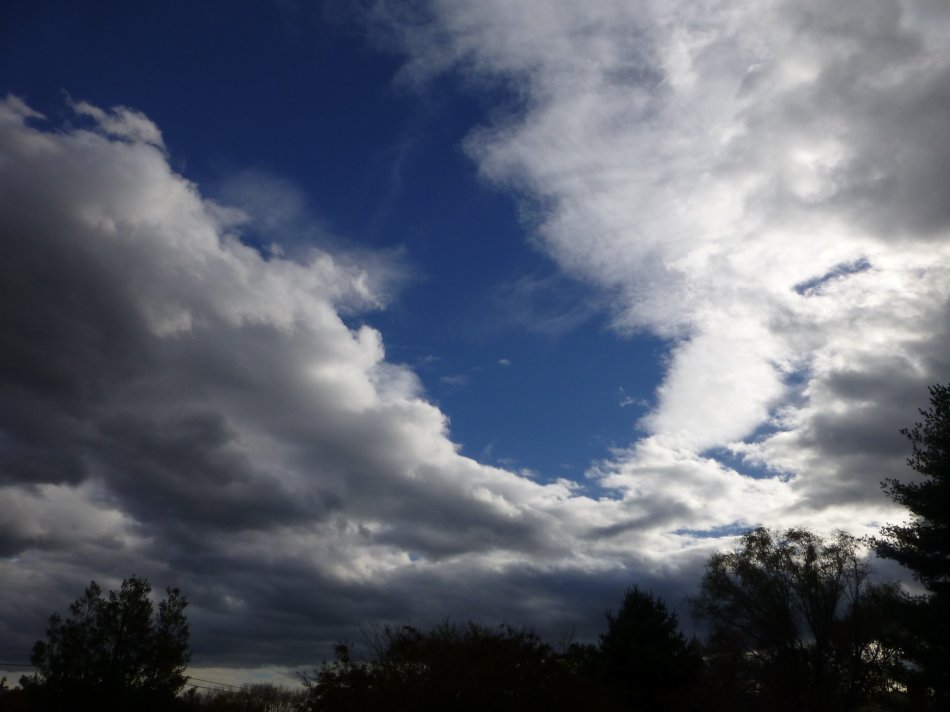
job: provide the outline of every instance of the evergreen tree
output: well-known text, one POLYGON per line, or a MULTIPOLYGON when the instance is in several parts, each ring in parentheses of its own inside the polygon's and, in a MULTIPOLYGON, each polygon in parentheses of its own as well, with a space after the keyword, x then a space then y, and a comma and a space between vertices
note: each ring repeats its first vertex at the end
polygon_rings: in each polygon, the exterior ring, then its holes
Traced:
POLYGON ((932 691, 939 709, 950 709, 950 386, 938 385, 930 387, 930 408, 920 411, 923 421, 901 431, 911 442, 912 452, 907 464, 922 477, 909 482, 891 478, 882 483, 885 491, 898 503, 907 507, 912 516, 907 524, 886 526, 875 543, 878 555, 895 560, 912 571, 915 577, 927 590, 929 595, 910 600, 905 610, 907 624, 911 638, 904 647, 921 670, 920 681, 932 691))
POLYGON ((616 691, 625 709, 678 709, 687 707, 687 696, 699 683, 702 661, 698 647, 687 640, 680 629, 676 614, 668 610, 664 602, 650 592, 635 586, 626 591, 621 605, 616 613, 607 612, 607 631, 600 636, 599 661, 605 685, 616 691))

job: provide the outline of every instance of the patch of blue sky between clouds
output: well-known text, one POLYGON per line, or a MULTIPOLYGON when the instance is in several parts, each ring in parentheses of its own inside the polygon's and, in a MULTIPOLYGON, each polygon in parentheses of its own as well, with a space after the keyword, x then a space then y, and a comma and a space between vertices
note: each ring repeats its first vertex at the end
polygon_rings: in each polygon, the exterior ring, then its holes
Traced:
POLYGON ((684 528, 672 532, 677 535, 702 539, 720 539, 726 537, 734 537, 739 536, 751 529, 755 528, 755 524, 736 522, 701 530, 684 528))
POLYGON ((872 268, 871 264, 868 259, 862 257, 854 262, 844 263, 838 265, 820 276, 809 279, 794 286, 794 291, 800 295, 808 297, 820 295, 824 286, 833 281, 864 272, 872 268))
MULTIPOLYGON (((759 459, 752 458, 747 454, 733 449, 727 446, 711 448, 700 453, 700 457, 707 457, 712 459, 742 475, 756 479, 776 478, 787 479, 789 473, 777 472, 759 459)), ((763 428, 762 437, 777 430, 763 428)))

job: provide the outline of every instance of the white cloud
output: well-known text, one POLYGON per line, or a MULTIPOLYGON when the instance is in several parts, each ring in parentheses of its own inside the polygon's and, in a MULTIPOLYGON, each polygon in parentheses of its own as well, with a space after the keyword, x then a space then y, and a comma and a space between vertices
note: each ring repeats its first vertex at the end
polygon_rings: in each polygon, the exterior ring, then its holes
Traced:
POLYGON ((159 128, 142 113, 123 106, 118 106, 106 111, 85 101, 70 102, 71 107, 78 115, 87 116, 95 122, 97 128, 107 136, 145 143, 164 149, 164 142, 159 128))
POLYGON ((645 407, 649 407, 650 403, 645 399, 641 398, 639 399, 627 394, 623 387, 618 387, 618 403, 619 407, 624 408, 631 406, 645 407))
POLYGON ((618 330, 646 330, 671 340, 670 359, 655 407, 640 423, 649 436, 591 471, 608 486, 623 486, 626 504, 643 513, 645 529, 666 510, 670 520, 702 521, 711 528, 737 521, 779 524, 820 521, 861 529, 869 520, 894 515, 876 485, 885 476, 902 473, 905 448, 897 431, 926 399, 926 383, 946 379, 950 216, 941 192, 949 177, 950 14, 940 3, 890 0, 828 4, 795 2, 625 3, 526 2, 428 3, 429 22, 402 26, 406 78, 421 84, 439 72, 454 71, 473 81, 500 82, 516 97, 506 112, 471 133, 465 145, 485 177, 541 206, 536 237, 565 273, 597 285, 611 297, 618 330), (743 477, 703 457, 719 447, 749 458, 746 465, 784 476, 773 480, 743 477))

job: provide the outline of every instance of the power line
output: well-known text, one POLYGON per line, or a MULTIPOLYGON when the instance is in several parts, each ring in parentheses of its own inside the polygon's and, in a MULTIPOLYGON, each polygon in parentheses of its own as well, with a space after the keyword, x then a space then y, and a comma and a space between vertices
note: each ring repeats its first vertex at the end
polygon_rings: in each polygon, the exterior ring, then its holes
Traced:
POLYGON ((192 676, 186 676, 186 679, 195 680, 202 682, 206 682, 212 684, 221 685, 238 689, 241 689, 242 685, 236 685, 215 681, 199 678, 192 676))
MULTIPOLYGON (((239 694, 252 695, 250 691, 243 689, 244 685, 237 685, 190 676, 186 676, 185 680, 193 680, 235 689, 238 692, 231 692, 228 690, 223 690, 219 687, 209 687, 205 685, 200 685, 189 682, 184 682, 185 686, 213 691, 226 692, 230 692, 230 694, 239 694)), ((21 663, 4 662, 0 661, 0 669, 5 669, 11 667, 36 668, 36 666, 31 664, 21 663)))
MULTIPOLYGON (((228 690, 217 687, 211 687, 187 682, 183 684, 187 687, 212 691, 232 695, 243 695, 249 697, 253 697, 253 692, 239 688, 235 690, 228 690)), ((226 683, 214 683, 212 684, 227 685, 231 687, 237 687, 226 683)), ((198 678, 188 678, 191 679, 200 679, 198 678)))
POLYGON ((219 692, 223 692, 229 694, 250 694, 241 691, 233 692, 216 687, 211 687, 203 685, 199 685, 191 683, 185 683, 185 686, 193 688, 201 689, 219 692))

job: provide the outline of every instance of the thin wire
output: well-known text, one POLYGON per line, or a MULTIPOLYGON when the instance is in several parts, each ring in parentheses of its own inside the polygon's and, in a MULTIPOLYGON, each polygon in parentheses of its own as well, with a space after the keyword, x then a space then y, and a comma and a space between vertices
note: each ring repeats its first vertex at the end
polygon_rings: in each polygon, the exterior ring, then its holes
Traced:
MULTIPOLYGON (((200 678, 192 676, 186 676, 186 680, 194 680, 236 689, 239 692, 231 694, 251 694, 250 692, 243 689, 243 686, 200 678)), ((31 664, 4 662, 0 662, 0 670, 9 667, 37 667, 31 664)), ((191 687, 223 692, 230 692, 227 690, 222 690, 219 688, 208 687, 204 685, 197 685, 186 681, 185 685, 191 687)))
POLYGON ((205 682, 213 684, 221 685, 238 689, 241 689, 242 685, 236 685, 215 681, 199 678, 192 676, 186 676, 186 679, 195 680, 202 682, 205 682))
POLYGON ((237 692, 232 692, 228 690, 224 690, 220 688, 204 686, 205 685, 198 685, 191 683, 185 683, 185 686, 193 688, 203 689, 212 691, 221 692, 229 694, 247 694, 239 691, 237 692))

